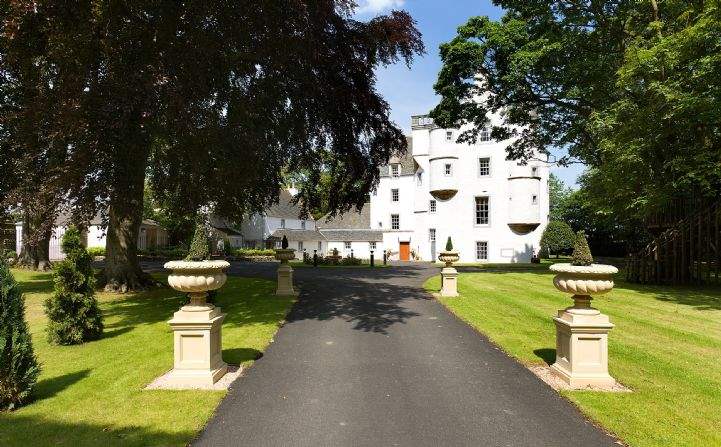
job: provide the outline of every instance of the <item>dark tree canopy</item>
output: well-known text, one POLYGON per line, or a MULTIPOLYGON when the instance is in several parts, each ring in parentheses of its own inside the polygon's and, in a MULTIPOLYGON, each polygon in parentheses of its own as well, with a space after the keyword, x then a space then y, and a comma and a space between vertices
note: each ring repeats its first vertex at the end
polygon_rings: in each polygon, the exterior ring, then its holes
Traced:
MULTIPOLYGON (((378 179, 378 169, 392 153, 406 150, 404 134, 388 118, 388 105, 375 89, 375 67, 410 59, 424 50, 421 38, 410 15, 399 10, 363 23, 352 18, 354 3, 348 0, 287 1, 261 0, 252 2, 117 2, 70 3, 56 1, 3 3, 0 19, 6 25, 0 43, 3 96, 14 98, 27 82, 26 66, 52 94, 38 106, 41 114, 52 110, 46 132, 62 153, 62 176, 57 188, 79 217, 88 218, 98 210, 110 212, 105 276, 114 291, 137 287, 142 282, 136 255, 146 173, 159 200, 175 206, 174 214, 192 214, 202 205, 212 205, 218 213, 234 219, 263 208, 275 200, 285 172, 302 172, 310 178, 306 185, 317 184, 322 171, 330 172, 332 194, 325 199, 333 211, 361 205, 378 179)), ((11 155, 22 162, 44 156, 43 147, 27 147, 20 138, 11 155)), ((298 196, 305 208, 316 209, 324 198, 314 187, 304 186, 298 196)), ((28 106, 18 102, 17 109, 24 112, 28 106)))
POLYGON ((491 135, 497 139, 515 138, 508 150, 510 158, 522 159, 553 147, 567 148, 570 155, 560 163, 579 160, 589 167, 587 179, 598 208, 621 216, 650 213, 680 196, 716 197, 721 187, 721 23, 718 2, 671 0, 662 2, 629 0, 562 2, 554 0, 498 0, 493 2, 506 10, 505 16, 498 23, 486 17, 475 17, 459 28, 457 37, 440 47, 443 64, 435 89, 443 98, 431 114, 439 125, 452 127, 469 122, 475 126, 460 137, 464 141, 473 141, 486 121, 487 112, 503 112, 506 124, 494 128, 491 135), (486 102, 469 101, 485 93, 486 102))

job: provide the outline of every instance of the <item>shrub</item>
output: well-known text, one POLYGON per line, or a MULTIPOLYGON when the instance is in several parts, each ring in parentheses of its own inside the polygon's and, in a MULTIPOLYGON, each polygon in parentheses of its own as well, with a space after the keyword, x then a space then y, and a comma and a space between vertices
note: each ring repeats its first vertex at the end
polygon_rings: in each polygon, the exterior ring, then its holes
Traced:
POLYGON ((106 251, 104 247, 91 247, 87 249, 88 254, 93 258, 99 256, 105 256, 106 251))
POLYGON ((236 256, 241 257, 267 256, 275 256, 275 250, 271 249, 237 249, 234 253, 236 256))
POLYGON ((198 220, 189 250, 185 260, 190 261, 200 261, 210 259, 210 252, 208 232, 206 227, 202 221, 198 220))
POLYGON ((65 259, 57 264, 54 273, 54 294, 45 301, 45 312, 49 320, 47 330, 49 343, 65 345, 82 343, 86 341, 97 339, 102 335, 103 328, 102 317, 94 295, 94 273, 91 265, 92 259, 81 243, 80 233, 75 227, 71 226, 67 230, 62 240, 61 247, 66 255, 65 259))
POLYGON ((348 257, 344 258, 340 261, 340 265, 351 266, 355 266, 362 265, 362 260, 358 258, 352 257, 348 257))
POLYGON ((584 231, 579 231, 576 236, 572 257, 572 261, 571 264, 577 266, 589 266, 593 263, 593 259, 584 231))
POLYGON ((27 402, 30 398, 40 370, 33 349, 31 339, 24 316, 24 298, 4 259, 0 259, 0 409, 13 409, 27 402))
POLYGON ((558 256, 559 253, 572 249, 575 242, 576 236, 570 226, 564 222, 560 221, 550 221, 544 231, 541 238, 541 251, 545 250, 558 256))
POLYGON ((452 241, 450 236, 449 236, 446 243, 445 250, 446 252, 450 252, 453 250, 453 246, 452 241))

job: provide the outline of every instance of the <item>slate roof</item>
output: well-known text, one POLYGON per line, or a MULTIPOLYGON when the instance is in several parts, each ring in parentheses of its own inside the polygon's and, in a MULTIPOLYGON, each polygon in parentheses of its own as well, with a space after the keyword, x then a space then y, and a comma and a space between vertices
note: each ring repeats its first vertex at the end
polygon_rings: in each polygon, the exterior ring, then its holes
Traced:
POLYGON ((353 241, 370 242, 374 241, 380 243, 383 239, 383 233, 382 231, 367 229, 327 230, 320 230, 327 240, 332 241, 347 241, 351 242, 353 241))
POLYGON ((273 238, 282 239, 285 235, 289 241, 311 241, 326 240, 323 234, 316 230, 306 230, 284 229, 277 229, 272 233, 270 237, 273 238))
POLYGON ((242 233, 238 230, 235 227, 228 219, 215 215, 209 215, 209 223, 211 227, 219 231, 224 233, 228 236, 242 236, 242 233))
POLYGON ((317 221, 317 225, 322 234, 329 240, 334 241, 382 241, 384 232, 370 229, 370 203, 366 203, 360 211, 353 209, 343 214, 330 219, 327 215, 317 221))
MULTIPOLYGON (((284 189, 279 192, 279 202, 273 205, 266 210, 265 210, 264 214, 269 217, 293 219, 300 219, 301 212, 301 208, 299 204, 292 204, 293 196, 286 190, 284 189)), ((305 220, 313 220, 312 216, 308 216, 305 220)))
POLYGON ((328 214, 319 219, 316 223, 317 227, 321 230, 328 229, 370 229, 370 203, 365 203, 361 210, 358 211, 354 208, 343 214, 330 218, 328 214))
POLYGON ((415 161, 412 155, 412 137, 406 137, 408 145, 408 148, 405 154, 391 157, 388 165, 380 166, 380 177, 389 177, 390 175, 389 165, 395 163, 400 163, 401 168, 400 171, 400 175, 414 175, 417 169, 415 161))

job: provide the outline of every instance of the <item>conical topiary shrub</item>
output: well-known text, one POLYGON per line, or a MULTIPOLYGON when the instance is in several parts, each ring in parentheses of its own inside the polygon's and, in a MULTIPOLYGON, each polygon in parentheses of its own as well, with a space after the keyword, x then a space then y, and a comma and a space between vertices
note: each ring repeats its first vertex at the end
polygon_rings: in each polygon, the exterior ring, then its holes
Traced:
POLYGON ((576 238, 572 255, 572 260, 571 264, 575 266, 589 266, 593 264, 593 259, 584 231, 579 231, 576 236, 576 238))
POLYGON ((208 231, 202 219, 197 220, 194 234, 187 257, 184 259, 187 261, 200 261, 209 259, 210 255, 208 231))
POLYGON ((63 237, 61 245, 66 258, 55 266, 54 279, 54 294, 45 301, 45 312, 49 320, 47 330, 49 343, 64 345, 77 344, 100 338, 103 331, 102 317, 94 293, 94 273, 92 267, 92 258, 81 242, 80 232, 74 227, 70 226, 63 237))
POLYGON ((453 246, 452 241, 450 236, 449 236, 446 243, 445 250, 446 252, 450 252, 453 251, 453 246))
POLYGON ((289 245, 289 242, 286 235, 284 235, 282 239, 281 244, 282 249, 287 249, 289 245))
POLYGON ((0 410, 13 409, 27 402, 30 398, 40 370, 33 349, 31 339, 24 316, 24 298, 5 261, 0 258, 0 410))

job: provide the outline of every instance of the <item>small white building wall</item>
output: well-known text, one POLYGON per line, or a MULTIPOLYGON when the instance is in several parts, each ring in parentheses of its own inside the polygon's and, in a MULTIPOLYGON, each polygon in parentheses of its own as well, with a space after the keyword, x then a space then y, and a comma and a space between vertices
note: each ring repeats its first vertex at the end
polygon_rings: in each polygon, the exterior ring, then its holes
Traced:
POLYGON ((315 221, 311 220, 280 218, 266 216, 264 220, 265 227, 264 230, 264 239, 266 239, 272 235, 272 233, 279 229, 283 228, 293 230, 299 230, 303 229, 303 222, 305 222, 305 230, 316 230, 315 221), (282 226, 284 220, 285 226, 282 226))
MULTIPOLYGON (((327 251, 323 254, 330 254, 333 249, 337 249, 339 254, 344 257, 349 257, 351 254, 351 250, 353 251, 353 257, 366 260, 370 259, 370 242, 362 241, 351 241, 351 249, 346 249, 345 246, 345 241, 328 241, 328 246, 327 251)), ((383 243, 379 241, 375 243, 374 256, 375 261, 382 260, 383 252, 383 243)))

